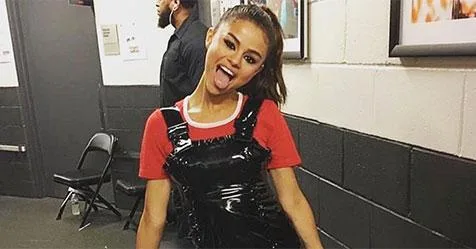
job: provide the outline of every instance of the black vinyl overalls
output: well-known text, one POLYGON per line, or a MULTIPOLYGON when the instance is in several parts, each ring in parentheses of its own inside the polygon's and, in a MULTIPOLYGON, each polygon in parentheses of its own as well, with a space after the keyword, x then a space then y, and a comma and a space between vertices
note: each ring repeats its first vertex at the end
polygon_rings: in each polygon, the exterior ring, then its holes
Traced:
POLYGON ((188 236, 196 248, 300 248, 300 241, 292 225, 278 203, 273 191, 270 187, 267 176, 266 166, 270 156, 270 151, 262 147, 253 137, 253 130, 256 124, 257 116, 262 100, 250 97, 244 106, 241 114, 234 124, 236 132, 232 135, 206 140, 190 141, 187 124, 181 118, 178 108, 174 107, 161 109, 167 125, 169 138, 173 145, 173 150, 166 160, 164 167, 174 184, 179 185, 184 212, 188 219, 189 227, 188 236))

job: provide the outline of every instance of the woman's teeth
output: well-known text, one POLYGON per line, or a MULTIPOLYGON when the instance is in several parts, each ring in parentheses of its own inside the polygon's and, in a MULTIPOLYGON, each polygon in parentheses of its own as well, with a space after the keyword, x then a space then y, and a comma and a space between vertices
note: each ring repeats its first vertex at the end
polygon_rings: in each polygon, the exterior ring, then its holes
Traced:
POLYGON ((226 73, 230 76, 230 78, 234 77, 234 73, 229 69, 225 67, 220 65, 220 68, 226 73))

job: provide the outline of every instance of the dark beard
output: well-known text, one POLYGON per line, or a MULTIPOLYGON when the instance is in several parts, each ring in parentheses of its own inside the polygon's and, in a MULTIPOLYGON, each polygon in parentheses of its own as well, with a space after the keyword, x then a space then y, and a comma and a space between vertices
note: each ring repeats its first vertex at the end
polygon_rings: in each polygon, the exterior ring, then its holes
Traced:
POLYGON ((171 11, 172 10, 168 9, 164 12, 162 12, 159 14, 158 21, 158 27, 163 28, 167 27, 170 24, 169 17, 171 13, 171 11))

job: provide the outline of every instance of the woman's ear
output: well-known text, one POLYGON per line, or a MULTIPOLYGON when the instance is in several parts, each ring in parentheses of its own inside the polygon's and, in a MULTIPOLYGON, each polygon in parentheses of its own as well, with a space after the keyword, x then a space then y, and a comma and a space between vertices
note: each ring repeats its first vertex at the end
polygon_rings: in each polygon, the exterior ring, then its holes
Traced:
POLYGON ((264 68, 265 64, 264 66, 264 63, 260 65, 258 72, 261 72, 264 68))
POLYGON ((252 80, 254 78, 262 72, 264 68, 264 64, 265 63, 261 64, 252 77, 252 80))
POLYGON ((205 44, 205 48, 206 46, 207 50, 213 38, 213 36, 215 33, 215 29, 212 27, 210 27, 207 32, 206 37, 205 44))

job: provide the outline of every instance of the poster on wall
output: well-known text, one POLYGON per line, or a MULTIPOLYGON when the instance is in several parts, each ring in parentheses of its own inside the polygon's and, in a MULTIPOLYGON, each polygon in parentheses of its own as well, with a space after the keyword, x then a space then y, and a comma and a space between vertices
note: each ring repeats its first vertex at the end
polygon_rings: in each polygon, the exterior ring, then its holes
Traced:
POLYGON ((435 0, 431 1, 415 0, 392 0, 391 5, 391 13, 389 55, 394 57, 399 56, 449 56, 476 55, 476 0, 435 0))
POLYGON ((117 25, 113 24, 110 24, 106 25, 101 25, 102 37, 103 38, 104 52, 105 56, 110 56, 119 55, 120 53, 120 49, 118 36, 117 31, 117 25))
POLYGON ((143 37, 144 37, 138 26, 135 21, 128 23, 124 23, 119 26, 120 40, 120 50, 124 61, 147 60, 146 46, 143 37))

